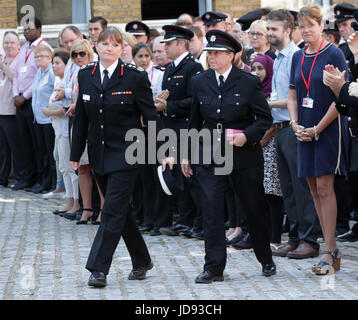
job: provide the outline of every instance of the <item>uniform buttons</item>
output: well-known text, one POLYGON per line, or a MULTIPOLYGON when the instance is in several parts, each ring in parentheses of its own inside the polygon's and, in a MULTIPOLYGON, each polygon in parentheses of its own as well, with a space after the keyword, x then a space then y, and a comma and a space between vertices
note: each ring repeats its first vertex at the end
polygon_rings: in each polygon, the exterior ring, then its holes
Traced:
POLYGON ((103 96, 103 94, 100 94, 101 99, 103 96))
POLYGON ((103 110, 101 109, 99 111, 102 115, 103 110))
POLYGON ((217 109, 217 113, 220 113, 221 111, 221 109, 217 109))
POLYGON ((180 83, 176 83, 177 87, 179 84, 180 83))
POLYGON ((223 97, 220 95, 217 97, 220 99, 223 97))
POLYGON ((124 104, 123 100, 122 102, 121 100, 121 104, 124 104))
POLYGON ((186 121, 189 121, 189 118, 186 118, 186 121))
POLYGON ((105 142, 103 141, 105 140, 102 140, 102 144, 103 146, 105 142))
POLYGON ((105 128, 103 127, 105 126, 101 125, 101 129, 105 128))
POLYGON ((202 101, 200 101, 200 104, 202 104, 202 101))
POLYGON ((351 117, 348 117, 348 121, 351 121, 351 117))
POLYGON ((239 105, 239 102, 236 102, 236 105, 239 105))
POLYGON ((168 81, 172 80, 170 79, 172 78, 168 78, 168 81))

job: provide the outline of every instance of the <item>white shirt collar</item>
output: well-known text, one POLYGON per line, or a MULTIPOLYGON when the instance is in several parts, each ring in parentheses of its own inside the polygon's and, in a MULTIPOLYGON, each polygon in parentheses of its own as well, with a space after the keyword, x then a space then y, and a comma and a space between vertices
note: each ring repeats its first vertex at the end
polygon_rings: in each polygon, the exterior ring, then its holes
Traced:
POLYGON ((43 40, 42 36, 41 38, 40 36, 39 38, 30 44, 28 41, 29 46, 33 46, 36 47, 39 43, 39 42, 43 40))
POLYGON ((149 74, 151 74, 153 68, 153 64, 154 65, 152 61, 151 61, 149 66, 145 71, 149 74))
POLYGON ((174 64, 176 68, 184 58, 188 55, 188 51, 185 52, 174 60, 174 64))
MULTIPOLYGON (((223 74, 222 74, 224 78, 224 81, 226 81, 228 76, 232 69, 232 64, 229 69, 223 74)), ((215 74, 217 81, 217 82, 220 86, 220 82, 219 78, 220 74, 216 71, 215 70, 215 74)))
MULTIPOLYGON (((118 60, 116 60, 111 66, 107 68, 108 72, 108 76, 110 79, 112 75, 117 67, 118 63, 118 60)), ((100 63, 100 71, 102 81, 104 77, 104 73, 103 72, 105 69, 101 62, 100 63)))

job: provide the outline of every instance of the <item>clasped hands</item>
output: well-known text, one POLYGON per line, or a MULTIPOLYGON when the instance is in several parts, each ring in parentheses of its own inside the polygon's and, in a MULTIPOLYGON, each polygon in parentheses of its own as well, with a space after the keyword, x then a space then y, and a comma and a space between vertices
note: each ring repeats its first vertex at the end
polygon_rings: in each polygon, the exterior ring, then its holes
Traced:
POLYGON ((293 131, 294 131, 297 138, 300 142, 308 142, 313 140, 315 136, 315 132, 313 127, 307 128, 306 128, 303 126, 296 123, 293 123, 292 126, 293 131))
POLYGON ((157 110, 159 112, 166 110, 167 106, 167 101, 166 101, 169 96, 169 91, 167 90, 162 90, 155 98, 155 99, 154 103, 157 110))

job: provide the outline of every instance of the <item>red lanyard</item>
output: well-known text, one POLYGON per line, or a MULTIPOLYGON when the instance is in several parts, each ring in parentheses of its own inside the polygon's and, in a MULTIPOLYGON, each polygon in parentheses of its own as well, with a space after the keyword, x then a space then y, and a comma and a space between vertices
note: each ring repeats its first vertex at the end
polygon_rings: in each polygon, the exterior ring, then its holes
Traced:
POLYGON ((41 40, 35 47, 31 49, 29 53, 28 54, 28 50, 29 48, 26 49, 25 60, 25 64, 26 64, 30 56, 34 49, 44 41, 42 38, 41 40))
POLYGON ((151 79, 150 80, 151 88, 153 84, 152 83, 154 72, 154 64, 152 67, 151 79))
POLYGON ((305 57, 306 52, 308 48, 308 45, 304 52, 301 63, 301 75, 303 79, 305 85, 307 89, 307 95, 309 98, 309 90, 311 78, 312 73, 313 69, 314 66, 319 52, 322 47, 323 43, 324 43, 324 39, 323 39, 318 50, 315 55, 310 71, 309 75, 308 82, 306 80, 303 73, 303 64, 305 57))
POLYGON ((75 71, 74 69, 72 72, 72 70, 74 66, 72 63, 70 70, 70 78, 69 80, 70 82, 75 71))
MULTIPOLYGON (((7 58, 5 55, 4 60, 4 64, 8 66, 9 68, 19 53, 18 51, 17 53, 13 59, 7 64, 6 63, 6 58, 7 58)), ((5 78, 5 74, 3 71, 3 80, 5 78)))

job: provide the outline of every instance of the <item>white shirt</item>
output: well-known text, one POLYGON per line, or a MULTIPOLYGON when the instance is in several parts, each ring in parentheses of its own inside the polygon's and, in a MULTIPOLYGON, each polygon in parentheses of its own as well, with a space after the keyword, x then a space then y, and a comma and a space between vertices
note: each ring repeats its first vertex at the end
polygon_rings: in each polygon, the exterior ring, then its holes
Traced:
MULTIPOLYGON (((223 74, 221 75, 223 75, 224 79, 224 82, 226 82, 228 76, 232 69, 232 66, 230 66, 230 68, 223 74)), ((220 81, 219 77, 221 74, 219 74, 216 70, 215 72, 216 77, 217 81, 219 87, 220 85, 220 81)))
POLYGON ((187 56, 189 52, 187 51, 181 55, 174 60, 174 64, 176 68, 177 67, 183 59, 187 56))
POLYGON ((106 69, 102 64, 103 63, 98 64, 100 65, 101 83, 103 83, 104 75, 105 77, 104 70, 106 70, 108 71, 108 74, 109 80, 117 67, 118 63, 118 60, 116 60, 111 66, 106 69))
POLYGON ((148 72, 148 77, 150 82, 153 95, 153 99, 154 101, 156 96, 160 91, 161 93, 162 82, 164 73, 165 72, 155 68, 153 62, 151 62, 149 66, 146 70, 147 74, 148 72))
POLYGON ((201 64, 202 65, 204 70, 208 69, 207 68, 207 51, 203 51, 200 55, 199 59, 198 60, 201 64))

